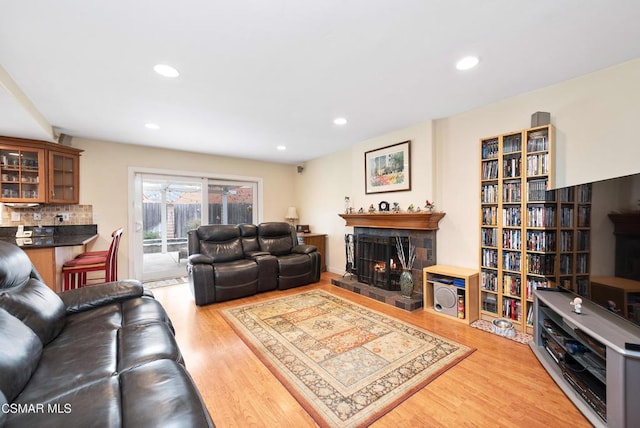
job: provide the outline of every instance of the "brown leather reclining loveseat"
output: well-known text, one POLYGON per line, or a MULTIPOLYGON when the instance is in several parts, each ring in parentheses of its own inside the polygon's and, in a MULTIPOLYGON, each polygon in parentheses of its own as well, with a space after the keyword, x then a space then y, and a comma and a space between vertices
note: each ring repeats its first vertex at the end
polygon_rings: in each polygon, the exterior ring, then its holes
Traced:
POLYGON ((164 427, 212 427, 213 423, 196 387, 186 370, 175 339, 172 325, 164 309, 138 281, 120 281, 86 287, 58 294, 44 284, 25 253, 15 245, 0 241, 0 427, 164 427))
POLYGON ((188 266, 190 286, 197 305, 203 305, 252 295, 263 291, 291 288, 319 281, 320 277, 321 257, 315 246, 298 244, 296 234, 291 225, 283 222, 269 222, 256 225, 251 224, 231 225, 204 225, 188 232, 189 261, 188 266))

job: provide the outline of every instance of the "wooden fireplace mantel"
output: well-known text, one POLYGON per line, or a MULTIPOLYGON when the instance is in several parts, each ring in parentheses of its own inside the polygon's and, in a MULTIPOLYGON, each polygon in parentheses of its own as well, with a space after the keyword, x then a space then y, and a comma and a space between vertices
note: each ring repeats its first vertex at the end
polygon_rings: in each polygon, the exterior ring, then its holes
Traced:
POLYGON ((614 224, 614 234, 619 235, 640 236, 640 211, 632 211, 634 212, 614 213, 609 213, 608 215, 610 219, 614 224))
POLYGON ((339 214, 346 222, 346 226, 377 228, 406 229, 413 230, 438 230, 439 221, 445 216, 445 212, 420 212, 418 213, 384 213, 362 214, 339 214))

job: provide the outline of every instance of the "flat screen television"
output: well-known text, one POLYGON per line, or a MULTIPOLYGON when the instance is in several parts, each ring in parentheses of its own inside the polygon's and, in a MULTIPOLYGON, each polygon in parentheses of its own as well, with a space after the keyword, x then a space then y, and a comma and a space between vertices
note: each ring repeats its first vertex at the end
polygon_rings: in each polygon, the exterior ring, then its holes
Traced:
MULTIPOLYGON (((591 201, 588 234, 590 247, 588 284, 579 287, 574 284, 564 284, 560 280, 559 287, 568 288, 634 324, 640 329, 640 173, 591 183, 591 201)), ((556 193, 562 190, 556 188, 556 193)))

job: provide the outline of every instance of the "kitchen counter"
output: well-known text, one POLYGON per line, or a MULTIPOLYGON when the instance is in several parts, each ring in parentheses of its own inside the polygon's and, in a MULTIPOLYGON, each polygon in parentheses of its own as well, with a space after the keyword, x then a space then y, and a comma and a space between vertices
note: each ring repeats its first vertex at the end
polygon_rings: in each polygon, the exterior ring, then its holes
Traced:
POLYGON ((48 286, 58 292, 62 290, 62 265, 67 261, 72 259, 85 250, 87 244, 98 238, 97 225, 67 225, 61 226, 24 227, 24 230, 32 233, 32 237, 16 238, 17 227, 0 227, 0 240, 18 245, 27 253, 36 269, 48 286))
POLYGON ((0 227, 0 240, 7 242, 13 243, 24 248, 38 248, 57 247, 85 245, 98 237, 97 230, 97 225, 66 225, 64 226, 57 226, 25 227, 24 230, 32 233, 32 237, 18 238, 16 236, 17 227, 0 227))
POLYGON ((33 248, 61 247, 68 246, 86 245, 98 237, 98 233, 94 234, 66 235, 40 236, 36 236, 28 238, 4 237, 0 237, 0 240, 18 245, 24 249, 33 248))

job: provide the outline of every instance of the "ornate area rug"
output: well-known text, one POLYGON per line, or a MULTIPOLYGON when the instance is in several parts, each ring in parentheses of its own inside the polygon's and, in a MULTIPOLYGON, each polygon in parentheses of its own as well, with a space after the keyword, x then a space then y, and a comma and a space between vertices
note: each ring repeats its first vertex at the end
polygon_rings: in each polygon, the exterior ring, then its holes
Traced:
MULTIPOLYGON (((490 321, 482 320, 476 320, 470 324, 470 326, 484 331, 498 335, 494 331, 493 325, 490 321)), ((515 335, 511 337, 505 336, 500 336, 502 337, 518 342, 518 343, 527 344, 533 339, 532 335, 516 331, 515 335)))
POLYGON ((232 327, 321 426, 342 427, 366 426, 386 413, 445 371, 472 353, 473 349, 438 336, 427 331, 320 290, 315 290, 257 303, 226 309, 221 312, 232 327))

